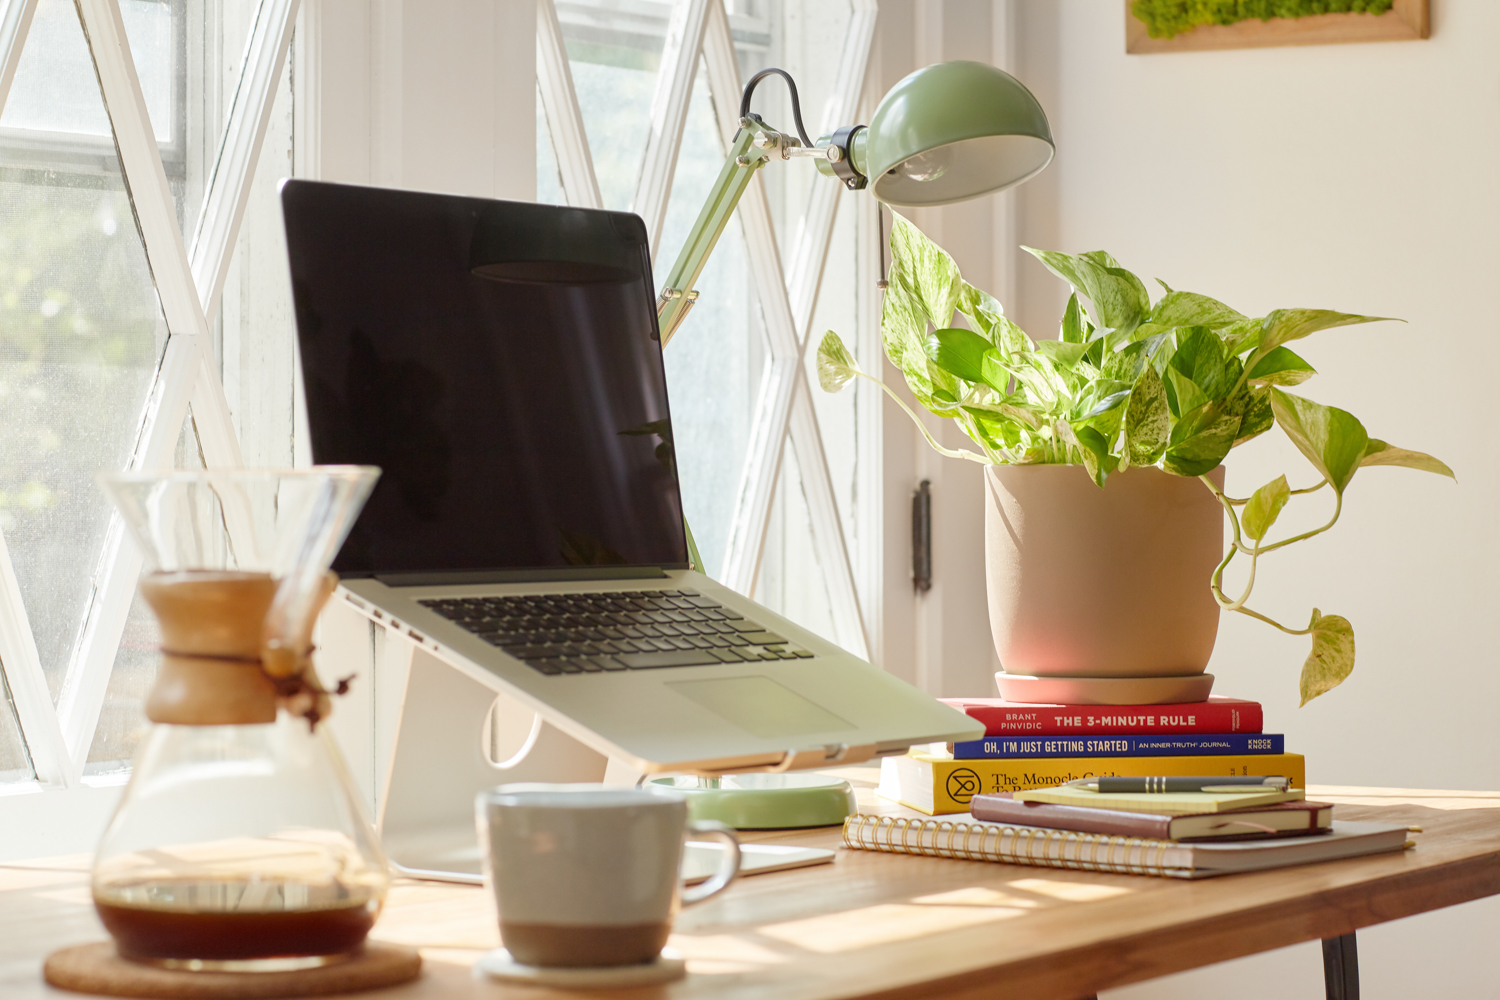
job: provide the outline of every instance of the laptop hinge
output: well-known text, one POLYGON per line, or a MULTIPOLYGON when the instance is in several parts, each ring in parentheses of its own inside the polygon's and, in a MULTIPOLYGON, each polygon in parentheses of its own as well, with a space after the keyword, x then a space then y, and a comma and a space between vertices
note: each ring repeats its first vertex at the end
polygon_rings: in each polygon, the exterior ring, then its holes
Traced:
POLYGON ((663 568, 652 566, 590 566, 545 569, 495 570, 447 572, 412 572, 375 575, 375 579, 388 586, 394 587, 566 581, 590 581, 667 578, 663 568))

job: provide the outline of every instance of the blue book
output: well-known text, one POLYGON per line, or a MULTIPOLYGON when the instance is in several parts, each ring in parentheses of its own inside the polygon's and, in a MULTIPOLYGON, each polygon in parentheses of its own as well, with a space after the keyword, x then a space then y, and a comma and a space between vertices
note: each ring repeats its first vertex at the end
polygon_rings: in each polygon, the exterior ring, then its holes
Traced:
POLYGON ((993 737, 953 743, 953 759, 1053 758, 1269 754, 1284 753, 1284 736, 1279 734, 1236 733, 1219 734, 1086 736, 993 737))

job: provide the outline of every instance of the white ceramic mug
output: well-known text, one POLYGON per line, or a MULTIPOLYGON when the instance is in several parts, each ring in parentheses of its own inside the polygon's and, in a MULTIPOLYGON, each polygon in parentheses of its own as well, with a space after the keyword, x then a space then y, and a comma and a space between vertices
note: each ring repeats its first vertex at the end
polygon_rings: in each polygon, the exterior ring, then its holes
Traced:
POLYGON ((739 844, 730 828, 715 822, 689 822, 686 799, 676 793, 584 785, 512 784, 479 794, 475 802, 481 842, 486 848, 486 877, 495 894, 503 943, 514 960, 527 965, 553 967, 605 967, 651 962, 662 952, 679 906, 700 902, 724 889, 739 871, 739 844), (722 839, 726 848, 718 872, 702 885, 683 890, 679 873, 687 835, 722 839))

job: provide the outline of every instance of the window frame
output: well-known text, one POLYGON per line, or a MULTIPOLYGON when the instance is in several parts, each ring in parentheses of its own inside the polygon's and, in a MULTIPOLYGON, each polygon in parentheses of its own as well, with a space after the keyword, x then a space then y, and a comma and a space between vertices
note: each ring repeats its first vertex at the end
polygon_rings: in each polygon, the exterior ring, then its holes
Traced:
MULTIPOLYGON (((298 11, 299 0, 259 0, 240 74, 191 240, 181 230, 172 185, 185 183, 189 137, 186 122, 186 0, 171 0, 179 58, 173 86, 174 120, 172 143, 158 144, 130 50, 119 0, 75 0, 111 127, 113 144, 167 326, 168 338, 138 428, 127 469, 170 467, 186 420, 191 419, 205 464, 220 469, 244 464, 215 358, 211 323, 228 271, 298 11)), ((118 515, 113 515, 93 580, 93 591, 56 705, 51 699, 3 536, 0 540, 0 666, 36 776, 33 780, 0 783, 0 809, 7 818, 28 818, 0 842, 0 855, 24 855, 32 843, 60 849, 56 835, 63 821, 93 830, 113 801, 129 772, 87 776, 85 766, 142 563, 134 546, 126 543, 118 515)), ((39 0, 7 0, 0 8, 0 108, 4 107, 39 0)), ((88 150, 75 142, 71 148, 50 135, 31 138, 38 155, 68 159, 88 150)))
MULTIPOLYGON (((791 256, 790 280, 783 268, 772 213, 762 177, 756 175, 738 207, 754 286, 763 313, 770 348, 752 421, 721 582, 742 593, 753 593, 761 568, 786 446, 795 448, 817 556, 828 590, 836 642, 856 655, 879 662, 879 631, 867 625, 880 620, 881 589, 869 583, 877 574, 856 574, 856 558, 846 537, 806 369, 806 351, 815 349, 810 335, 843 188, 831 179, 815 188, 791 256)), ((694 80, 702 59, 726 153, 736 131, 742 86, 732 21, 721 0, 675 0, 661 55, 651 113, 651 132, 631 209, 644 218, 651 237, 653 259, 661 260, 659 243, 694 80)), ((537 80, 567 204, 596 208, 602 205, 554 0, 538 0, 537 80)), ((877 0, 854 0, 841 52, 835 94, 829 102, 822 132, 853 120, 865 108, 865 82, 875 35, 877 0)), ((862 445, 857 459, 863 497, 879 504, 878 462, 866 462, 879 452, 862 445)), ((858 533, 858 566, 880 566, 881 531, 858 533)), ((874 248, 869 225, 860 226, 866 259, 874 248)), ((859 343, 871 340, 868 313, 861 316, 859 343)), ((861 421, 861 429, 878 430, 878 423, 861 421)), ((880 523, 861 516, 859 526, 880 523)), ((860 267, 862 285, 870 269, 860 267)))

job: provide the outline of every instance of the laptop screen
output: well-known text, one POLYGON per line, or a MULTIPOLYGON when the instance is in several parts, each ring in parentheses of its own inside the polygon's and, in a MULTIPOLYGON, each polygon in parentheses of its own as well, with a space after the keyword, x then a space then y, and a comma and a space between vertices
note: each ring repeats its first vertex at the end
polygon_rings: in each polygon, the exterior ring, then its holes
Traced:
POLYGON ((635 215, 291 180, 283 185, 282 196, 312 454, 318 464, 379 465, 383 474, 333 565, 346 576, 614 565, 684 567, 688 564, 645 228, 635 215))

